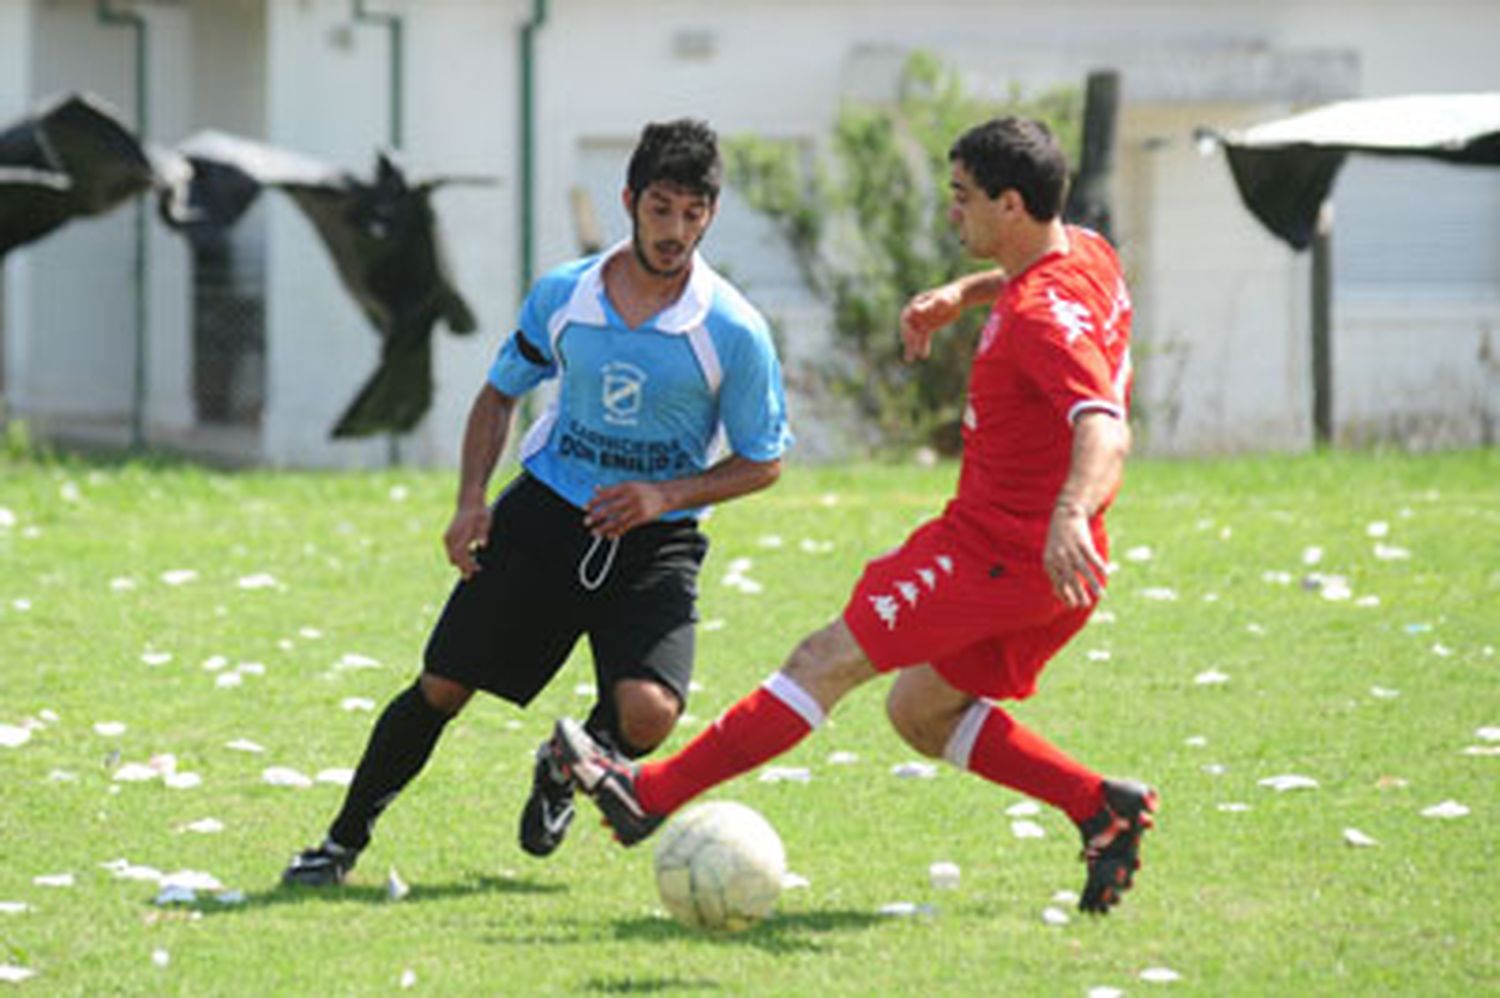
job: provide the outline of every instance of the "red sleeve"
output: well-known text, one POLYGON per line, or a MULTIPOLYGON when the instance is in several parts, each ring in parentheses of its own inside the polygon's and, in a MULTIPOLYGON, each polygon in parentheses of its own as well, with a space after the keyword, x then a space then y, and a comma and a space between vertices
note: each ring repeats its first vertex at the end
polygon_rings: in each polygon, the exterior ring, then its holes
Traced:
POLYGON ((1023 374, 1049 401, 1055 412, 1070 424, 1084 411, 1103 410, 1124 419, 1125 405, 1110 359, 1094 334, 1099 320, 1082 307, 1060 299, 1048 310, 1032 310, 1013 325, 1018 366, 1023 374))

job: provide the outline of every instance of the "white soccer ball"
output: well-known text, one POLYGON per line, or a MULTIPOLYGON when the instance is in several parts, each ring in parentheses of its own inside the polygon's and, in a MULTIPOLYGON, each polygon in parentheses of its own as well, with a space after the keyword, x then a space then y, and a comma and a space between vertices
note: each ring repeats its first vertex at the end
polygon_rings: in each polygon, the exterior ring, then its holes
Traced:
POLYGON ((675 816, 659 834, 655 852, 655 873, 660 896, 668 911, 681 923, 692 928, 734 932, 749 928, 772 911, 780 892, 786 867, 784 849, 777 832, 762 815, 741 803, 715 801, 696 805, 675 816))

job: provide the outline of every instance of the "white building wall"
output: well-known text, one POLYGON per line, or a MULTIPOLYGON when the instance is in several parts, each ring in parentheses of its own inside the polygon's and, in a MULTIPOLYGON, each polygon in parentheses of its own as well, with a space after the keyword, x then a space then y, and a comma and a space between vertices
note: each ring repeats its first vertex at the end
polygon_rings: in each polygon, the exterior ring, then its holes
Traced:
MULTIPOLYGON (((1088 69, 1116 66, 1125 74, 1116 232, 1137 294, 1138 395, 1148 448, 1163 453, 1304 447, 1311 436, 1307 352, 1307 263, 1268 235, 1239 203, 1222 157, 1199 157, 1190 138, 1194 126, 1240 127, 1298 109, 1293 99, 1440 89, 1495 89, 1500 83, 1491 45, 1500 34, 1500 5, 1478 0, 1269 0, 1263 4, 1084 0, 1041 6, 991 0, 751 0, 713 5, 690 0, 554 0, 537 40, 536 272, 577 254, 569 189, 588 185, 608 226, 617 227, 625 155, 644 121, 688 114, 708 117, 720 132, 824 138, 844 95, 884 96, 905 52, 930 49, 964 70, 972 85, 999 95, 1010 85, 1079 84, 1088 69)), ((432 413, 399 448, 405 462, 453 464, 469 403, 518 306, 518 27, 535 9, 532 0, 382 0, 371 7, 406 18, 406 136, 413 167, 498 177, 499 187, 447 187, 435 199, 457 285, 480 318, 481 332, 465 339, 434 330, 436 396, 432 413)), ((388 128, 387 33, 353 21, 350 0, 192 0, 141 8, 153 21, 153 137, 169 143, 202 126, 237 131, 368 176, 388 128)), ((344 290, 312 228, 285 197, 265 195, 268 371, 261 455, 277 465, 380 466, 390 456, 386 440, 333 443, 327 433, 377 363, 380 341, 344 290)), ((42 410, 118 418, 129 400, 129 211, 79 223, 12 258, 5 306, 10 395, 42 410)), ((1495 383, 1464 369, 1493 370, 1496 287, 1480 285, 1465 305, 1442 295, 1430 311, 1342 285, 1336 307, 1336 416, 1358 434, 1389 424, 1398 404, 1431 405, 1440 420, 1459 394, 1470 411, 1494 412, 1495 383), (1430 363, 1392 366, 1365 343, 1430 363)), ((97 25, 92 0, 8 1, 0 9, 0 51, 24 35, 25 64, 0 59, 0 95, 27 107, 56 89, 91 89, 129 107, 130 34, 97 25)), ((172 237, 153 237, 152 421, 175 425, 187 409, 186 250, 172 237)), ((710 246, 768 310, 792 316, 793 357, 827 330, 816 309, 786 289, 786 266, 742 255, 767 241, 731 196, 710 246)), ((1336 196, 1353 232, 1379 211, 1391 183, 1351 167, 1336 196)))

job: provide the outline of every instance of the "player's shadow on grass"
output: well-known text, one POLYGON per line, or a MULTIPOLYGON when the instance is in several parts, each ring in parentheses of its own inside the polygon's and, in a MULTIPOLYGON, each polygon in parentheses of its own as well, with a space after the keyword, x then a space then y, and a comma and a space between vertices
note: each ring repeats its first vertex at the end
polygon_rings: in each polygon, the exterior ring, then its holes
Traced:
MULTIPOLYGON (((205 917, 240 914, 259 909, 285 905, 329 903, 353 903, 387 905, 394 903, 384 885, 350 885, 329 888, 287 887, 277 885, 261 891, 247 892, 243 902, 225 904, 208 897, 189 904, 174 907, 201 912, 205 917)), ((482 875, 468 880, 447 883, 413 885, 399 903, 407 905, 487 894, 531 895, 560 893, 569 889, 566 885, 514 878, 482 875)))
POLYGON ((688 939, 700 940, 707 945, 731 945, 751 947, 775 954, 821 950, 825 947, 819 937, 834 933, 868 929, 875 925, 890 922, 889 917, 869 912, 845 911, 817 911, 777 915, 740 933, 715 933, 694 931, 664 917, 639 917, 616 922, 615 936, 622 940, 647 943, 688 939))

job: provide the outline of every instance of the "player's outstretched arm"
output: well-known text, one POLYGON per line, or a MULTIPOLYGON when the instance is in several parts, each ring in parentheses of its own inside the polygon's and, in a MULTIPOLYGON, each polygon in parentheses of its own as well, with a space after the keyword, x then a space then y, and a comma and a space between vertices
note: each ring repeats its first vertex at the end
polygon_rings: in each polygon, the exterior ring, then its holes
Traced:
POLYGON ((1005 273, 997 269, 966 275, 948 283, 915 295, 902 310, 900 321, 904 358, 908 363, 930 356, 931 338, 937 330, 953 323, 967 307, 992 304, 1004 286, 1005 273))
POLYGON ((486 501, 489 481, 507 438, 516 400, 486 383, 474 400, 468 419, 462 446, 459 486, 455 512, 442 540, 449 560, 466 580, 479 570, 475 552, 487 541, 490 524, 490 510, 486 501))

